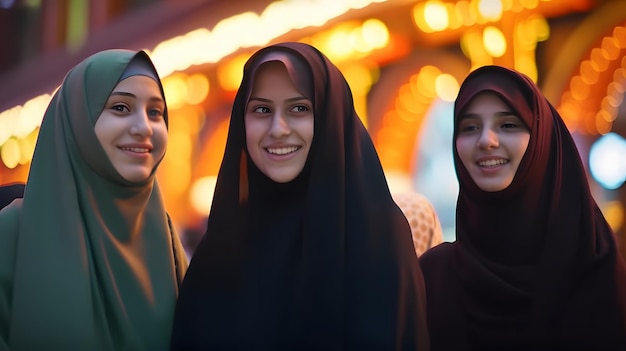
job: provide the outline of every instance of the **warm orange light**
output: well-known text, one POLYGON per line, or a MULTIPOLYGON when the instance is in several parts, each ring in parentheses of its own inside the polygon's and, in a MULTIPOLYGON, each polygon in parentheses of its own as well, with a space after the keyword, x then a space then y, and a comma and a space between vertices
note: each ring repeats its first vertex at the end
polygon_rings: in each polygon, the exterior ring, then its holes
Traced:
POLYGON ((579 101, 582 101, 588 98, 590 93, 590 87, 582 80, 580 76, 576 76, 571 79, 570 84, 570 90, 573 98, 579 101))
POLYGON ((180 108, 185 105, 185 99, 187 95, 187 85, 186 83, 187 75, 183 73, 175 73, 163 79, 162 78, 163 88, 169 110, 174 110, 180 108))
POLYGON ((367 45, 368 51, 385 47, 389 44, 390 36, 389 31, 386 25, 381 21, 377 19, 368 19, 362 24, 361 31, 361 36, 363 40, 367 45))
POLYGON ((613 37, 603 37, 601 46, 603 51, 602 52, 607 60, 611 61, 615 60, 619 57, 620 53, 620 45, 619 40, 613 37))
POLYGON ((430 65, 426 65, 420 70, 417 82, 417 86, 419 94, 426 97, 432 98, 436 97, 435 88, 435 81, 437 77, 442 73, 437 67, 430 65))
POLYGON ((506 53, 507 49, 507 43, 503 33, 495 26, 489 26, 484 29, 483 34, 483 45, 488 54, 494 57, 502 57, 506 53))
POLYGON ((589 60, 585 60, 580 64, 580 68, 581 78, 583 82, 589 85, 592 85, 598 82, 599 76, 599 72, 597 71, 589 60))
POLYGON ((503 3, 499 0, 478 0, 478 10, 481 16, 485 19, 489 21, 497 21, 501 19, 503 11, 503 3))
POLYGON ((250 56, 249 52, 237 56, 219 65, 221 66, 217 69, 218 81, 223 90, 230 91, 236 91, 240 84, 241 80, 243 76, 243 66, 250 56))
POLYGON ((449 74, 444 73, 438 76, 435 81, 435 89, 438 96, 444 101, 453 102, 458 94, 459 88, 459 84, 455 77, 449 74))
POLYGON ((12 137, 5 141, 0 150, 0 157, 7 168, 12 169, 16 167, 19 164, 21 156, 20 146, 16 138, 12 137))
POLYGON ((194 210, 199 214, 205 216, 209 214, 211 208, 217 177, 215 176, 206 176, 196 180, 191 187, 190 192, 190 202, 194 210))
POLYGON ((470 1, 466 1, 456 1, 455 12, 459 18, 462 24, 466 26, 470 26, 476 23, 477 14, 472 8, 470 1))
POLYGON ((427 1, 424 6, 424 18, 429 28, 430 28, 434 31, 440 31, 444 30, 448 27, 449 21, 449 16, 446 8, 442 1, 433 0, 431 1, 427 1))
POLYGON ((193 105, 202 103, 208 95, 210 86, 208 78, 202 73, 197 73, 189 76, 186 82, 187 86, 187 94, 185 98, 187 103, 193 105))
POLYGON ((577 112, 578 110, 577 106, 570 101, 570 94, 566 92, 563 94, 562 101, 561 105, 558 110, 564 121, 566 125, 571 132, 575 132, 579 126, 577 115, 578 116, 577 112))
POLYGON ((29 164, 33 156, 36 143, 38 135, 39 129, 34 130, 27 136, 18 140, 20 149, 20 159, 19 163, 22 165, 26 165, 29 164))
POLYGON ((595 122, 595 126, 596 130, 598 133, 603 135, 611 131, 612 123, 606 121, 606 120, 602 113, 605 111, 601 111, 596 115, 595 122))
POLYGON ((622 26, 618 26, 614 28, 613 35, 614 38, 617 38, 618 42, 618 47, 622 49, 626 47, 626 27, 622 26))
POLYGON ((538 6, 539 0, 520 0, 520 2, 524 8, 529 9, 534 9, 538 6))
POLYGON ((609 62, 606 57, 607 54, 602 49, 598 48, 594 48, 591 52, 591 59, 592 63, 596 69, 600 72, 604 72, 608 67, 609 66, 609 62))
POLYGON ((602 211, 607 221, 613 230, 617 232, 622 228, 624 221, 624 208, 623 204, 619 201, 609 201, 603 206, 602 211))

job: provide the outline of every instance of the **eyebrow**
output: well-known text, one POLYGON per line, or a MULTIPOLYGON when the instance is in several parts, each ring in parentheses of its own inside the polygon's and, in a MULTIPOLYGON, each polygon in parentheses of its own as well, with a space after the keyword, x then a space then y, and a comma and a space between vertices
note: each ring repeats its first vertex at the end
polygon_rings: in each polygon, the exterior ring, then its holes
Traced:
MULTIPOLYGON (((496 112, 495 115, 497 117, 507 117, 514 116, 519 118, 518 114, 516 112, 512 111, 504 111, 500 112, 496 112)), ((462 119, 476 118, 480 118, 481 114, 477 113, 464 113, 459 117, 460 121, 462 119)))
MULTIPOLYGON (((136 95, 129 92, 117 91, 113 91, 110 96, 124 96, 128 97, 137 98, 137 96, 136 95)), ((152 96, 154 97, 150 97, 149 100, 152 101, 164 102, 164 99, 158 96, 152 96)))
MULTIPOLYGON (((272 100, 254 96, 251 96, 249 100, 249 102, 252 101, 257 101, 269 103, 273 101, 272 100)), ((303 96, 298 96, 300 97, 295 97, 284 100, 287 102, 292 102, 304 100, 309 100, 309 99, 303 96)))

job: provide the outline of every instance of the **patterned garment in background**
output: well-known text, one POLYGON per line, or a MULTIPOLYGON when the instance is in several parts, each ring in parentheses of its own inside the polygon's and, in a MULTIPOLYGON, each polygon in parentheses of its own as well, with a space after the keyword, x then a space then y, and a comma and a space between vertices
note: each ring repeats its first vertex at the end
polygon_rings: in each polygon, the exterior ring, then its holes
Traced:
POLYGON ((443 237, 441 225, 437 215, 430 201, 424 196, 415 192, 400 192, 392 195, 395 202, 402 211, 410 224, 414 246, 418 257, 422 255, 426 250, 439 244, 443 241, 443 237))

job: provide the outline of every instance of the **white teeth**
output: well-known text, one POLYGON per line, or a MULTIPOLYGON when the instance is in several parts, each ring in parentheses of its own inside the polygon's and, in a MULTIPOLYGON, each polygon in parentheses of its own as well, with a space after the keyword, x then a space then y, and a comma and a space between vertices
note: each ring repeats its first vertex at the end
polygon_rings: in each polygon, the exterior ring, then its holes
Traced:
POLYGON ((292 146, 294 147, 276 148, 267 148, 267 151, 272 154, 281 155, 283 155, 297 151, 300 147, 298 147, 292 146))
POLYGON ((479 163, 480 166, 487 167, 492 167, 494 166, 503 164, 508 163, 508 160, 500 159, 496 160, 491 160, 480 162, 479 163))
POLYGON ((138 153, 144 153, 149 152, 149 149, 145 148, 127 147, 122 147, 122 150, 125 150, 138 153))

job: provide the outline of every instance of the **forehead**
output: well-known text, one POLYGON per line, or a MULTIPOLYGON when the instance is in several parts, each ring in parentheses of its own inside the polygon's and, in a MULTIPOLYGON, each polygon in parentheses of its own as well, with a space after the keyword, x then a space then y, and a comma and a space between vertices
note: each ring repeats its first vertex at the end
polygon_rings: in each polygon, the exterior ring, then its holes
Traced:
POLYGON ((282 62, 278 61, 270 61, 264 63, 260 65, 254 74, 253 78, 253 85, 256 86, 260 82, 269 82, 273 80, 283 80, 287 77, 287 80, 291 81, 288 74, 287 70, 285 66, 282 62))
POLYGON ((265 97, 269 95, 283 95, 285 94, 294 95, 292 94, 303 95, 291 78, 284 64, 278 61, 273 61, 262 64, 254 73, 252 85, 252 97, 261 94, 265 97))
POLYGON ((146 92, 155 93, 161 95, 158 83, 152 78, 147 76, 140 75, 136 75, 124 79, 119 82, 118 83, 113 90, 113 92, 120 91, 135 93, 146 92))
POLYGON ((511 109, 509 105, 501 98, 501 96, 491 91, 483 91, 474 96, 469 102, 465 110, 465 114, 475 110, 490 108, 496 108, 509 111, 511 109))

